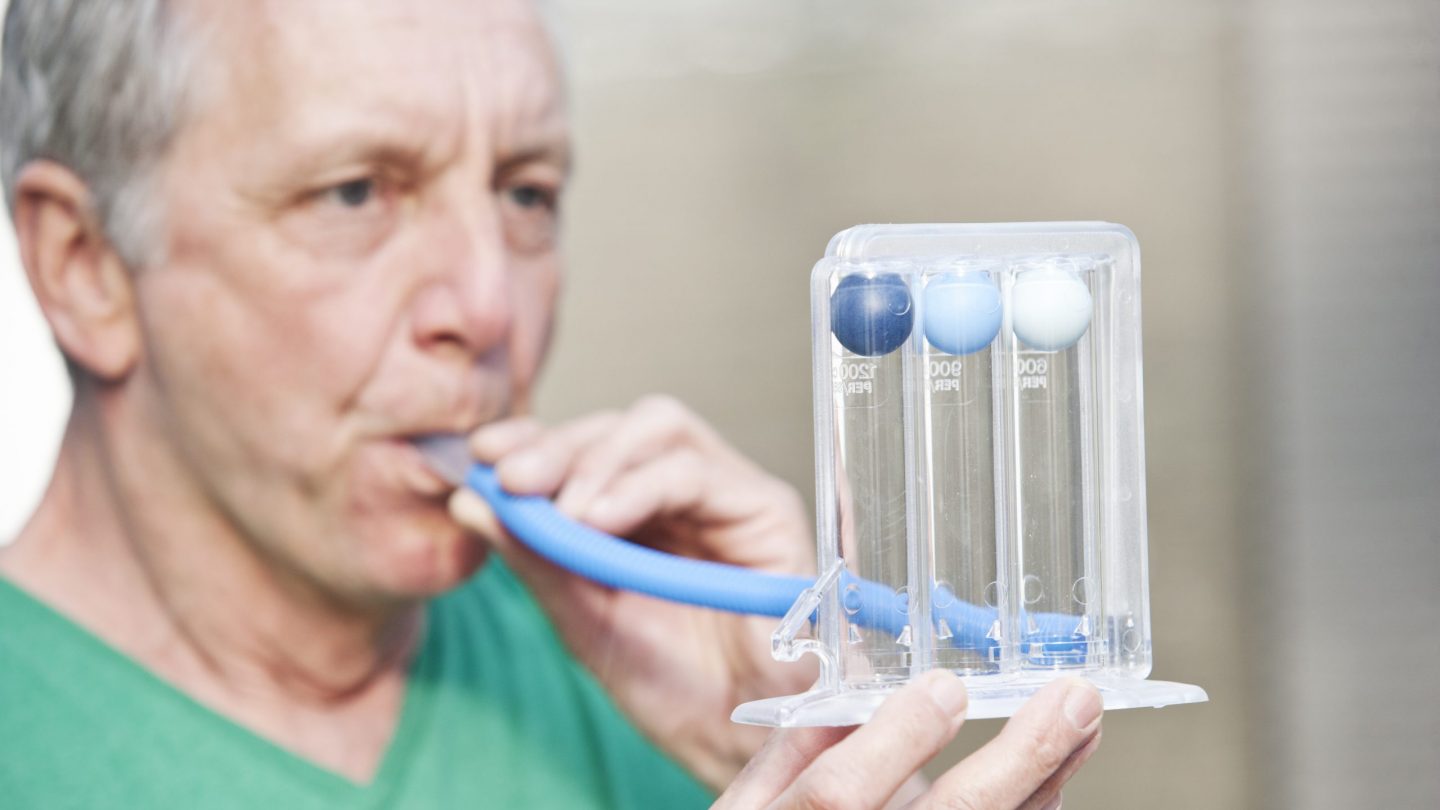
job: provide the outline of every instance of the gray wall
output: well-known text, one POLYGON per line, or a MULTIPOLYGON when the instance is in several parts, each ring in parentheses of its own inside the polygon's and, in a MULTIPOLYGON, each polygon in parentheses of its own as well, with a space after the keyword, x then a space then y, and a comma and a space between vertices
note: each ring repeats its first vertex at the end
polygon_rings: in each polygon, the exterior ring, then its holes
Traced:
POLYGON ((1265 0, 1248 9, 1243 69, 1250 78, 1239 115, 1249 216, 1236 235, 1256 284, 1234 298, 1250 346, 1244 367, 1246 476, 1242 541, 1256 552, 1246 594, 1252 634, 1248 648, 1260 688, 1253 725, 1267 777, 1254 780, 1254 797, 1272 807, 1440 807, 1440 475, 1440 142, 1440 4, 1410 0, 1265 0))

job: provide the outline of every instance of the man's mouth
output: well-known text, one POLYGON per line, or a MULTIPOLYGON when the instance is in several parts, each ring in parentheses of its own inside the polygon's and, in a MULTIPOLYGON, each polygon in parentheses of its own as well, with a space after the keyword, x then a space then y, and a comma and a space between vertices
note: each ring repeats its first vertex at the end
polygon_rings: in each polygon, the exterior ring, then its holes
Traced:
POLYGON ((445 480, 453 487, 462 486, 469 467, 474 463, 464 436, 457 434, 436 433, 417 437, 411 441, 432 471, 445 480))
MULTIPOLYGON (((452 482, 432 465, 413 440, 406 438, 397 438, 387 441, 392 452, 386 453, 387 462, 394 465, 394 472, 402 485, 407 489, 427 499, 435 499, 447 496, 456 488, 458 482, 452 482)), ((463 437, 457 437, 461 445, 461 451, 465 450, 463 437)))

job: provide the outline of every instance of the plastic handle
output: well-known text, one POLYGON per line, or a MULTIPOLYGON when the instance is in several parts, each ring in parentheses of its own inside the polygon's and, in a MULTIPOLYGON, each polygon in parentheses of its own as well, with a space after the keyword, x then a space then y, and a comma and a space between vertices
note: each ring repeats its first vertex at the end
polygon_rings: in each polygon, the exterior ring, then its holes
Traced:
MULTIPOLYGON (((503 490, 492 467, 476 463, 465 473, 464 484, 482 496, 511 533, 533 551, 554 564, 607 587, 628 590, 671 601, 737 613, 783 617, 815 582, 811 578, 769 574, 728 564, 684 558, 631 543, 583 525, 560 513, 550 501, 542 497, 513 495, 503 490)), ((909 623, 908 598, 889 587, 845 573, 839 579, 842 603, 851 622, 899 636, 909 623)), ((994 609, 965 603, 939 587, 933 615, 947 625, 959 645, 985 648, 998 644, 994 631, 999 613, 994 609)), ((1070 639, 1080 644, 1084 639, 1073 634, 1076 617, 1059 614, 1029 614, 1048 638, 1051 651, 1057 640, 1070 639)))
POLYGON ((549 500, 535 496, 518 496, 505 492, 492 468, 477 464, 469 469, 464 482, 485 499, 508 530, 533 551, 553 563, 593 581, 612 588, 634 591, 663 599, 732 612, 782 617, 813 580, 809 578, 766 574, 737 566, 680 557, 622 540, 576 522, 560 513, 549 500))

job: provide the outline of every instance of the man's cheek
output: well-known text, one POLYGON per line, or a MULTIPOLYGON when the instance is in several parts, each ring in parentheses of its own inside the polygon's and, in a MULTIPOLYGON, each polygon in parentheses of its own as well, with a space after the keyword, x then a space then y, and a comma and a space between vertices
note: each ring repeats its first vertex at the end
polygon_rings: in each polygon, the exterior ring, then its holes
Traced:
POLYGON ((513 381, 522 401, 528 398, 528 394, 548 353, 560 291, 560 273, 557 260, 526 269, 522 275, 525 281, 516 285, 515 318, 510 347, 510 358, 513 381))

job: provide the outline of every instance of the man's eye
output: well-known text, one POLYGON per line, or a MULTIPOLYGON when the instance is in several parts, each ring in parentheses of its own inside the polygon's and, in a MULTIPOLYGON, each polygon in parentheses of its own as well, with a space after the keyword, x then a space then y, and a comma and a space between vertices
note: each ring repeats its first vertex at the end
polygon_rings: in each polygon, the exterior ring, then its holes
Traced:
POLYGON ((547 189, 536 185, 527 185, 513 188, 508 193, 515 204, 526 209, 540 208, 553 209, 556 203, 556 198, 554 193, 547 189))
POLYGON ((375 182, 367 177, 342 183, 332 188, 329 193, 337 201, 344 206, 354 208, 363 207, 373 197, 375 190, 375 182))

